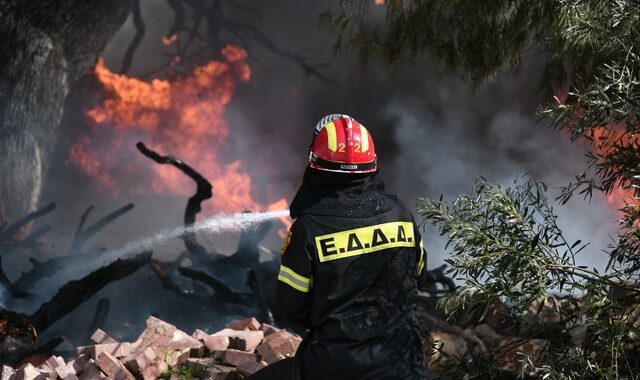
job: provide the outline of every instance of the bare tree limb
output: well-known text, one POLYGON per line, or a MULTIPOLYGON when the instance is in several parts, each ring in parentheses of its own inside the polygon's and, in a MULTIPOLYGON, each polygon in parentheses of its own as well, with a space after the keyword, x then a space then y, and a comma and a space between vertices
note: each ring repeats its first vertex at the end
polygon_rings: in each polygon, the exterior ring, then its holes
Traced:
POLYGON ((143 19, 141 13, 140 0, 133 0, 132 7, 132 14, 133 22, 136 32, 134 37, 126 51, 124 55, 120 71, 121 74, 127 74, 130 70, 133 59, 134 54, 141 42, 144 37, 146 31, 146 27, 143 19))
POLYGON ((102 328, 107 317, 109 312, 110 306, 110 300, 107 298, 101 298, 98 302, 93 318, 88 330, 88 335, 91 336, 98 328, 102 328))
MULTIPOLYGON (((121 216, 129 212, 134 208, 134 204, 130 203, 116 210, 105 216, 87 228, 80 230, 80 234, 76 230, 76 234, 69 250, 69 253, 73 253, 80 249, 84 244, 88 240, 107 225, 109 224, 121 216)), ((81 224, 79 224, 78 228, 82 228, 85 222, 81 220, 81 224)), ((82 217, 86 217, 90 209, 88 209, 82 217)))
POLYGON ((95 271, 79 280, 72 281, 63 286, 52 299, 42 305, 30 318, 37 331, 41 333, 61 318, 89 299, 107 284, 121 279, 130 275, 151 261, 152 252, 144 252, 130 259, 119 259, 110 264, 95 271))
POLYGON ((262 308, 268 323, 273 325, 275 323, 274 319, 273 314, 270 307, 260 286, 256 272, 252 268, 247 274, 247 281, 250 288, 257 298, 262 308))
POLYGON ((28 215, 14 223, 10 225, 0 232, 0 243, 8 240, 12 238, 20 229, 28 224, 32 221, 45 215, 53 211, 56 207, 56 203, 52 203, 40 209, 28 214, 28 215))
POLYGON ((162 285, 166 289, 177 294, 177 295, 201 302, 209 302, 212 300, 208 296, 190 291, 182 288, 173 280, 169 272, 163 265, 156 261, 151 261, 151 265, 162 285))
POLYGON ((17 287, 9 280, 4 272, 2 265, 2 256, 0 256, 0 284, 2 284, 11 295, 12 297, 17 298, 27 298, 30 294, 21 290, 17 287))
MULTIPOLYGON (((85 224, 87 219, 89 215, 92 211, 93 210, 93 206, 89 206, 82 215, 78 224, 76 228, 72 242, 71 247, 75 247, 74 246, 78 240, 84 229, 85 224)), ((74 250, 70 248, 70 252, 74 250)))
POLYGON ((49 356, 52 350, 65 341, 65 337, 57 336, 48 341, 36 347, 23 352, 20 352, 17 358, 9 361, 14 367, 18 367, 21 365, 26 363, 30 357, 37 356, 49 356))
MULTIPOLYGON (((195 182, 197 186, 196 194, 189 198, 185 211, 184 218, 184 223, 185 227, 191 226, 195 223, 196 215, 202 210, 201 203, 212 197, 212 187, 209 181, 193 168, 179 159, 171 155, 163 156, 148 148, 141 142, 135 145, 141 153, 147 157, 160 164, 169 164, 175 167, 181 171, 195 182)), ((199 244, 193 231, 189 231, 182 234, 182 239, 188 252, 192 254, 196 260, 206 261, 209 255, 203 246, 199 244)))
POLYGON ((216 292, 216 300, 223 302, 247 304, 251 304, 254 302, 255 298, 253 294, 245 293, 239 293, 234 291, 222 281, 204 272, 184 267, 177 268, 179 273, 194 280, 204 283, 216 292))
MULTIPOLYGON (((66 266, 71 261, 76 260, 76 256, 86 241, 92 237, 104 227, 134 208, 134 204, 128 204, 116 210, 105 216, 84 230, 84 224, 92 208, 87 209, 83 214, 76 230, 73 241, 67 255, 51 258, 42 262, 34 259, 29 260, 33 266, 28 272, 23 273, 20 277, 14 284, 17 288, 23 291, 27 291, 33 288, 37 282, 44 278, 54 275, 56 271, 66 266)), ((86 253, 94 253, 99 254, 99 251, 94 250, 90 250, 86 253)))

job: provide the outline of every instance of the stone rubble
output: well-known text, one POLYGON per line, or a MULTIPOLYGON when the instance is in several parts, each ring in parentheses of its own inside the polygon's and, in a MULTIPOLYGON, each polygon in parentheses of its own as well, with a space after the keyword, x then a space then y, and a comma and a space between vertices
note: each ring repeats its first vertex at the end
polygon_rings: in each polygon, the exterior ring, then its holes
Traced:
MULTIPOLYGON (((254 318, 235 321, 226 325, 224 329, 211 334, 198 330, 189 335, 171 324, 151 316, 146 320, 146 328, 135 342, 119 342, 100 329, 96 330, 90 338, 94 345, 77 347, 73 357, 65 359, 59 356, 51 356, 38 366, 28 363, 22 365, 15 369, 6 365, 2 367, 0 380, 99 380, 106 379, 133 380, 137 379, 148 380, 156 379, 169 369, 180 366, 192 371, 194 379, 207 380, 220 380, 243 379, 268 365, 288 357, 292 357, 301 341, 300 336, 267 324, 262 324, 254 318)), ((175 379, 180 378, 174 374, 165 378, 175 379)))

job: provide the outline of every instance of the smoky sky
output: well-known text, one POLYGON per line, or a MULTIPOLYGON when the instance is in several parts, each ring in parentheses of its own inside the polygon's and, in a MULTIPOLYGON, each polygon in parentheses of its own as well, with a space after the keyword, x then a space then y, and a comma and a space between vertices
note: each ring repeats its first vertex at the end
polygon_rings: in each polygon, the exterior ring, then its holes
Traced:
MULTIPOLYGON (((234 6, 224 5, 224 17, 256 26, 281 49, 290 52, 303 52, 310 60, 329 64, 322 72, 333 80, 329 82, 305 74, 296 63, 251 40, 248 45, 249 63, 252 69, 252 81, 238 87, 227 110, 230 135, 224 151, 230 160, 240 159, 259 190, 267 183, 277 183, 282 196, 291 200, 301 179, 313 126, 323 116, 329 113, 346 113, 361 121, 371 132, 375 140, 382 175, 390 192, 397 193, 409 208, 414 209, 419 197, 443 197, 450 200, 460 194, 469 193, 474 180, 481 175, 492 181, 508 185, 517 177, 529 172, 555 189, 565 184, 585 167, 585 146, 573 143, 561 132, 550 130, 537 120, 536 111, 540 101, 538 85, 542 72, 541 57, 530 52, 520 72, 503 72, 495 81, 473 89, 430 59, 406 60, 392 70, 381 62, 363 67, 348 49, 338 56, 333 53, 334 34, 328 29, 318 28, 317 16, 328 4, 308 1, 240 2, 256 12, 247 12, 234 6)), ((615 230, 616 210, 596 196, 591 203, 577 200, 556 209, 570 238, 577 238, 587 231, 594 244, 584 259, 590 263, 601 263, 600 252, 609 242, 608 235, 615 230)), ((142 9, 146 27, 146 34, 134 57, 130 75, 141 75, 165 60, 168 49, 160 43, 171 27, 173 15, 165 0, 142 0, 142 9)), ((164 199, 163 203, 176 213, 174 219, 163 215, 166 209, 158 210, 157 204, 142 197, 119 197, 116 201, 95 190, 79 192, 72 205, 92 202, 107 205, 136 201, 137 208, 128 219, 138 221, 140 215, 147 214, 145 228, 136 232, 143 233, 178 223, 183 199, 164 199)), ((123 54, 135 33, 130 17, 103 53, 108 67, 115 71, 119 69, 123 54)), ((432 227, 424 232, 431 243, 429 267, 439 266, 446 255, 432 227)), ((72 194, 95 185, 81 178, 74 181, 72 194)), ((277 248, 280 239, 274 235, 267 240, 271 248, 277 248)), ((223 33, 223 41, 240 43, 231 33, 223 33)), ((50 183, 68 182, 66 173, 63 180, 50 177, 50 183)), ((119 239, 127 240, 123 233, 115 233, 119 239)), ((66 152, 66 148, 63 140, 59 151, 66 152)), ((67 126, 76 135, 83 133, 67 126)))

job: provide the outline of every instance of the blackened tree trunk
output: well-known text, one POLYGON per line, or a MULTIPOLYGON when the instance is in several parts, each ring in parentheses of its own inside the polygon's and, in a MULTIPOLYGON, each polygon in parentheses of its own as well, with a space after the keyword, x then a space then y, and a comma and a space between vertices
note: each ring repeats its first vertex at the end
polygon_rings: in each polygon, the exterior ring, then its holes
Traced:
POLYGON ((70 88, 86 71, 92 67, 110 39, 126 19, 131 7, 130 0, 45 0, 35 1, 13 0, 0 0, 0 143, 0 222, 14 220, 35 209, 40 196, 42 181, 50 165, 50 161, 57 139, 65 98, 70 88))

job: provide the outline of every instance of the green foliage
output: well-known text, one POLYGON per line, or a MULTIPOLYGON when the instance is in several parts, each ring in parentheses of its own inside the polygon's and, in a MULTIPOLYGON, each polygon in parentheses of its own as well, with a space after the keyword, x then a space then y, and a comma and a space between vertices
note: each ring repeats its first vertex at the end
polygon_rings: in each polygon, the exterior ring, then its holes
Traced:
POLYGON ((323 13, 320 18, 321 25, 329 25, 338 33, 335 48, 339 50, 346 46, 355 49, 364 63, 380 55, 393 65, 407 53, 414 57, 427 54, 442 62, 446 68, 456 72, 462 77, 475 84, 491 79, 504 68, 520 66, 527 48, 541 37, 550 26, 557 4, 553 1, 499 0, 490 1, 428 0, 407 1, 403 0, 386 0, 386 21, 381 24, 375 23, 371 15, 371 1, 360 0, 354 1, 344 0, 338 2, 338 6, 323 13))
MULTIPOLYGON (((599 273, 597 269, 576 265, 575 257, 588 245, 580 241, 568 242, 557 224, 557 217, 548 202, 545 184, 530 179, 506 189, 481 179, 475 183, 472 196, 459 196, 454 202, 426 199, 419 200, 418 210, 427 223, 435 225, 446 239, 451 255, 447 262, 463 284, 457 292, 442 299, 441 306, 450 317, 461 312, 468 312, 479 305, 491 305, 492 300, 500 300, 506 307, 512 323, 516 326, 524 325, 533 305, 541 304, 541 300, 554 299, 556 317, 551 323, 519 329, 519 334, 524 338, 544 339, 549 342, 549 355, 544 363, 538 364, 531 358, 522 358, 525 363, 523 377, 570 379, 599 378, 613 379, 634 378, 640 369, 640 292, 639 271, 629 268, 611 268, 605 273, 599 273), (577 346, 571 343, 570 337, 581 327, 586 327, 586 338, 577 346)), ((490 355, 480 355, 471 358, 469 362, 450 368, 453 374, 482 378, 494 377, 495 365, 490 364, 495 358, 490 355)))
POLYGON ((541 115, 549 120, 555 128, 568 130, 574 139, 583 138, 594 144, 594 150, 589 156, 589 164, 585 172, 576 177, 576 181, 566 187, 561 200, 566 201, 577 191, 590 195, 594 189, 608 193, 619 187, 627 191, 630 196, 622 212, 618 244, 611 247, 611 264, 640 268, 640 231, 638 227, 640 223, 639 199, 637 190, 640 185, 640 147, 638 117, 638 108, 640 104, 640 1, 604 1, 592 2, 562 1, 564 14, 559 20, 559 29, 562 30, 558 53, 570 58, 575 64, 566 99, 559 99, 542 110, 541 115))
POLYGON ((177 375, 180 380, 191 380, 201 378, 207 374, 207 366, 200 364, 195 364, 188 367, 184 365, 180 365, 175 367, 169 366, 157 379, 164 380, 169 380, 172 375, 177 375))

